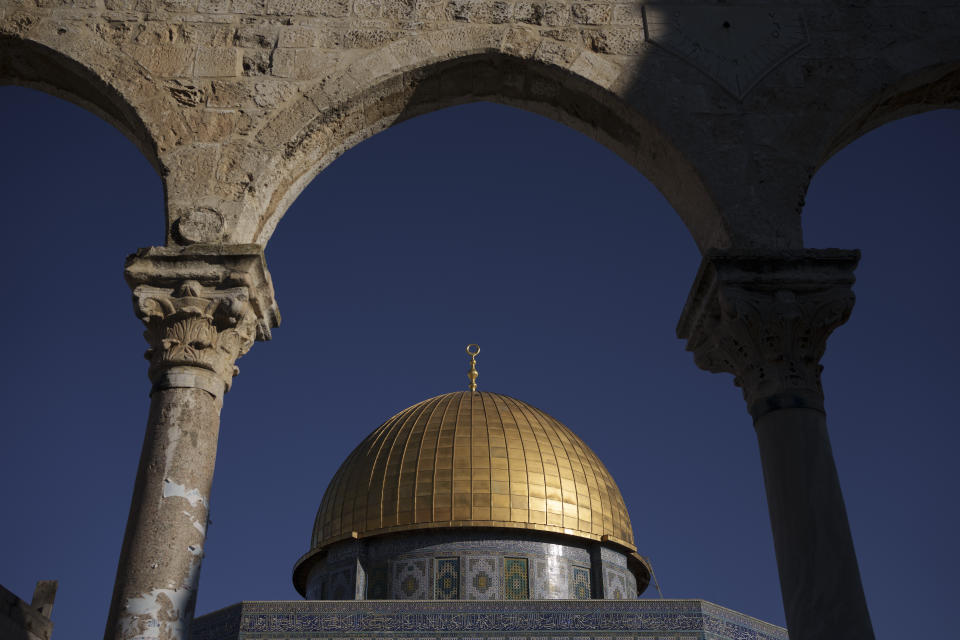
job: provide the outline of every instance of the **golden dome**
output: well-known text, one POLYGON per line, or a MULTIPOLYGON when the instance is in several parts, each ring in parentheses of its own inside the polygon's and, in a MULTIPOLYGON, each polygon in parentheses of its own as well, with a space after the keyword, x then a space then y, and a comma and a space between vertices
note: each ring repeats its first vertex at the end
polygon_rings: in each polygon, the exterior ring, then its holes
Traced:
POLYGON ((604 465, 579 437, 554 418, 514 398, 493 393, 460 391, 431 398, 400 412, 371 433, 348 457, 330 482, 315 520, 311 547, 315 550, 348 537, 364 537, 388 532, 447 527, 504 527, 555 532, 596 540, 606 540, 634 550, 631 525, 621 493, 604 465))

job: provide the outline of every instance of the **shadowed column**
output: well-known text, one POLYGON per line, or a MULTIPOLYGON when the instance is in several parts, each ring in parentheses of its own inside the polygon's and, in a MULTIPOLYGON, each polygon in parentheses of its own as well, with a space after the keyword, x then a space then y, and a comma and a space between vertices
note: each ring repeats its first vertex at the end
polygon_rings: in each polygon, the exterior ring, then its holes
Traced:
POLYGON ((269 329, 280 322, 273 300, 272 289, 259 247, 193 247, 189 249, 157 248, 141 251, 128 259, 125 275, 132 288, 136 314, 145 323, 152 386, 150 411, 105 636, 106 640, 160 639, 179 640, 187 637, 193 616, 206 531, 223 396, 238 371, 233 362, 249 350, 255 339, 269 339, 269 329))
POLYGON ((757 433, 788 630, 792 640, 828 639, 865 640, 874 638, 848 522, 827 432, 819 365, 830 333, 848 319, 855 300, 851 288, 860 252, 836 250, 801 250, 770 255, 717 252, 705 256, 678 326, 678 337, 685 338, 698 366, 712 372, 731 372, 743 393, 757 433))

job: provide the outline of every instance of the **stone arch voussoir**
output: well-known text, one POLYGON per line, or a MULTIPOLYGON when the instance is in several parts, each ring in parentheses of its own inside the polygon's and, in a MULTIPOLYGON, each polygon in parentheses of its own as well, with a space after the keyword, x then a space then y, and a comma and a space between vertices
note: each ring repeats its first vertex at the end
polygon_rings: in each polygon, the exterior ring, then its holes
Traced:
POLYGON ((161 89, 151 82, 145 80, 143 72, 125 54, 94 35, 92 26, 41 18, 28 13, 8 15, 0 26, 0 84, 13 84, 37 89, 64 99, 94 113, 115 127, 136 145, 155 169, 164 176, 157 142, 156 125, 143 115, 151 101, 158 99, 161 89))
POLYGON ((882 90, 876 92, 866 101, 853 110, 842 120, 842 124, 834 134, 826 138, 828 143, 816 168, 821 167, 826 161, 843 148, 870 131, 895 120, 942 108, 960 108, 960 58, 952 62, 935 64, 907 72, 882 90))
POLYGON ((725 228, 716 205, 692 163, 681 154, 655 122, 629 105, 622 96, 633 73, 597 53, 551 40, 544 40, 521 26, 467 26, 395 42, 360 59, 337 74, 321 78, 256 132, 257 146, 234 150, 238 156, 259 155, 248 194, 229 241, 266 244, 285 211, 316 174, 351 147, 397 122, 449 106, 483 100, 515 106, 555 119, 599 141, 642 172, 671 202, 701 248, 728 245, 725 228))

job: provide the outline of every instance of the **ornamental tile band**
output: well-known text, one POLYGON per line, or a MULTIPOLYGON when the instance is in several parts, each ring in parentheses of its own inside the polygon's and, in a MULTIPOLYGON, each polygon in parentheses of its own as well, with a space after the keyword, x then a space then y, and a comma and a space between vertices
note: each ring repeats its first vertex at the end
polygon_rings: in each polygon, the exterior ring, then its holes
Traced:
POLYGON ((494 556, 479 556, 477 557, 469 557, 466 561, 466 591, 467 599, 476 600, 492 600, 501 598, 501 588, 500 571, 498 565, 498 558, 494 556))
POLYGON ((245 602, 197 619, 193 625, 192 640, 316 640, 338 638, 447 638, 453 640, 531 637, 535 636, 571 640, 575 638, 658 638, 669 637, 702 640, 788 640, 784 629, 701 600, 632 600, 502 601, 387 601, 373 602, 355 601, 245 602))
POLYGON ((439 600, 456 600, 460 599, 460 558, 438 558, 436 562, 435 598, 439 600))
POLYGON ((514 599, 525 599, 529 598, 529 584, 528 563, 526 558, 504 558, 504 598, 509 600, 514 599))
POLYGON ((591 595, 590 580, 590 573, 589 568, 573 566, 573 598, 581 600, 590 599, 591 595))

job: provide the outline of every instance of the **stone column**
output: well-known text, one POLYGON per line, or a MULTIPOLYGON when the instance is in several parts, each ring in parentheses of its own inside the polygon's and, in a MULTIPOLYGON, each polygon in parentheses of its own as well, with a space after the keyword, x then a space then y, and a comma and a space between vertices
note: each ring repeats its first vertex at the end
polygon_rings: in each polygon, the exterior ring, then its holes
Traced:
POLYGON ((734 373, 736 386, 741 387, 757 433, 788 630, 792 640, 836 639, 861 640, 874 638, 863 591, 856 557, 826 428, 820 362, 830 333, 848 319, 854 303, 853 272, 860 258, 857 251, 827 250, 803 250, 773 255, 714 252, 705 257, 678 326, 678 336, 686 340, 698 366, 709 371, 734 373))
POLYGON ((132 288, 135 312, 144 323, 152 391, 150 411, 105 636, 106 640, 161 639, 187 639, 193 616, 204 544, 223 396, 238 371, 234 361, 248 351, 256 339, 269 340, 271 327, 280 323, 271 284, 259 246, 223 247, 192 246, 188 249, 158 248, 142 250, 128 259, 124 275, 132 288))

